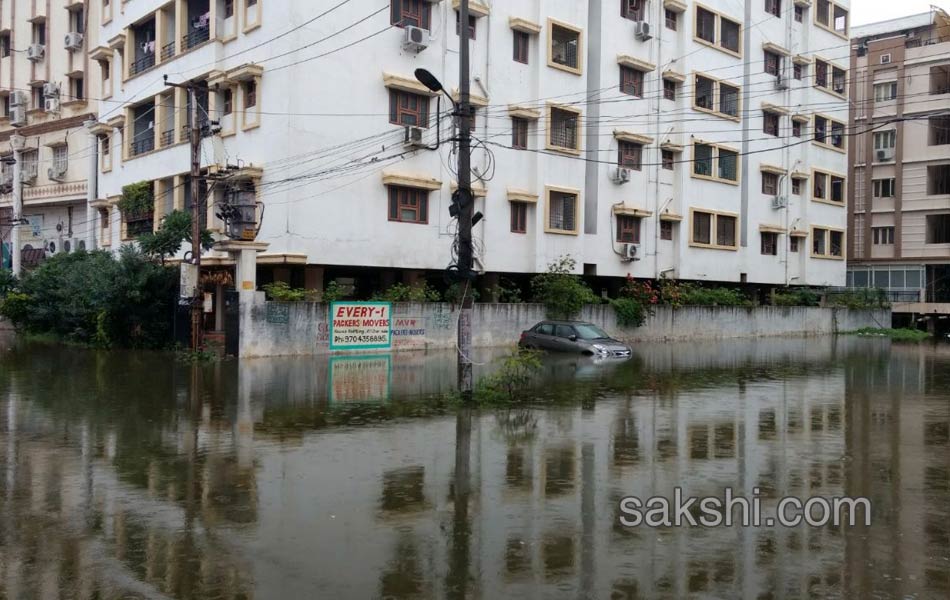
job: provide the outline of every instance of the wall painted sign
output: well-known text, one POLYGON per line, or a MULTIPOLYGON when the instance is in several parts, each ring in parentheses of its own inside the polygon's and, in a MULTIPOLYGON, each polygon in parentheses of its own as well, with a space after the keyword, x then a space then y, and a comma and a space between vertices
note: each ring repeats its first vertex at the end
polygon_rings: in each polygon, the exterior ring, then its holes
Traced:
POLYGON ((330 324, 330 350, 390 349, 392 345, 392 304, 388 302, 332 302, 330 308, 329 318, 330 324))

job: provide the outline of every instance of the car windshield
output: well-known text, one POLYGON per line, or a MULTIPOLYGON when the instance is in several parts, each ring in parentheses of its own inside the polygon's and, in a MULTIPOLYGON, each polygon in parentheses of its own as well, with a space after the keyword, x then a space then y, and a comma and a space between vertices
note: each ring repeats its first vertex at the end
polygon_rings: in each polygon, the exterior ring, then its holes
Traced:
POLYGON ((590 339, 609 338, 608 334, 596 326, 588 324, 575 324, 574 327, 578 337, 582 339, 590 339))

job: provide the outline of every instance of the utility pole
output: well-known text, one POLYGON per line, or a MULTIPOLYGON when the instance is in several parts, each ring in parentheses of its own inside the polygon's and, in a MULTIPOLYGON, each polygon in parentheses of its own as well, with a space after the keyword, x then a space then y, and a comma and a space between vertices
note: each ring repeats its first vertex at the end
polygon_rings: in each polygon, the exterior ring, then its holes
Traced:
POLYGON ((200 158, 201 144, 201 132, 198 125, 198 110, 196 90, 198 84, 193 83, 179 84, 167 82, 167 75, 165 82, 167 86, 184 88, 187 92, 190 106, 189 115, 189 126, 191 153, 190 178, 190 192, 192 204, 192 261, 196 274, 194 279, 195 283, 191 299, 191 341, 192 351, 197 352, 201 344, 202 332, 202 305, 199 286, 201 262, 201 234, 199 196, 201 172, 200 158))
POLYGON ((25 146, 25 138, 17 133, 13 133, 10 138, 10 142, 14 155, 12 195, 13 220, 11 234, 12 271, 14 276, 19 278, 22 274, 22 253, 20 241, 20 228, 23 218, 22 183, 22 151, 25 146))
POLYGON ((465 282, 465 293, 461 303, 458 324, 458 385, 463 401, 471 401, 473 382, 471 353, 472 349, 472 331, 473 293, 469 288, 473 280, 474 253, 472 236, 474 204, 471 186, 471 122, 472 108, 470 100, 470 59, 469 0, 461 0, 459 10, 460 53, 459 58, 459 90, 460 96, 458 108, 459 122, 458 188, 460 205, 458 235, 458 271, 465 282))
POLYGON ((90 150, 88 161, 86 216, 87 229, 85 237, 86 249, 91 252, 96 249, 97 212, 93 205, 97 198, 98 184, 99 138, 92 130, 97 123, 96 119, 90 119, 84 123, 89 135, 90 150))

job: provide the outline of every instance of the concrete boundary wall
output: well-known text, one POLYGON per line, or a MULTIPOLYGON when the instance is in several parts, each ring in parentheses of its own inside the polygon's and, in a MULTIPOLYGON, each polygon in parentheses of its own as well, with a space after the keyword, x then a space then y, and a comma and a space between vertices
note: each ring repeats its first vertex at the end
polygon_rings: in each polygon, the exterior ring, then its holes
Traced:
MULTIPOLYGON (((869 327, 890 328, 891 309, 859 310, 803 307, 716 307, 694 306, 675 309, 661 305, 642 327, 629 329, 618 327, 613 309, 608 305, 586 306, 577 319, 593 322, 618 338, 629 342, 650 341, 679 341, 782 336, 817 336, 869 327)), ((240 305, 240 357, 329 354, 328 305, 318 303, 282 303, 266 302, 263 293, 247 294, 240 305)), ((393 330, 394 350, 454 349, 458 314, 455 306, 444 303, 396 303, 393 308, 393 330)), ((512 345, 519 339, 520 332, 546 317, 543 306, 536 304, 477 304, 473 316, 473 346, 478 347, 494 347, 512 345)))

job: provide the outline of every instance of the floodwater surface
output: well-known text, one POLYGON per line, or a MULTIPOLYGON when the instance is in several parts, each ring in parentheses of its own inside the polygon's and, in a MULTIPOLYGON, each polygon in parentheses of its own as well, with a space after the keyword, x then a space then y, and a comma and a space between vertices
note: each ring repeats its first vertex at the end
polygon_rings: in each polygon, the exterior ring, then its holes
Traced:
MULTIPOLYGON (((639 345, 630 361, 609 364, 565 356, 547 359, 540 379, 517 408, 460 409, 451 399, 456 364, 452 353, 411 353, 354 357, 259 359, 192 367, 161 353, 96 351, 0 339, 0 599, 221 598, 225 599, 500 598, 885 598, 944 599, 950 597, 950 347, 894 344, 882 339, 829 338, 639 345), (622 497, 672 496, 676 486, 691 496, 722 496, 725 488, 775 501, 783 496, 867 497, 873 506, 871 526, 625 528, 618 520, 622 497)), ((484 352, 477 357, 482 375, 499 354, 484 352)))

